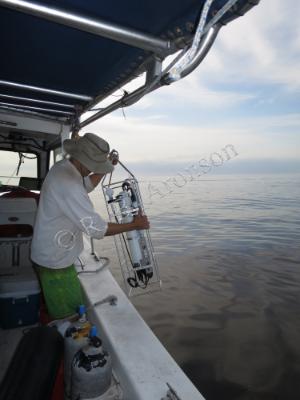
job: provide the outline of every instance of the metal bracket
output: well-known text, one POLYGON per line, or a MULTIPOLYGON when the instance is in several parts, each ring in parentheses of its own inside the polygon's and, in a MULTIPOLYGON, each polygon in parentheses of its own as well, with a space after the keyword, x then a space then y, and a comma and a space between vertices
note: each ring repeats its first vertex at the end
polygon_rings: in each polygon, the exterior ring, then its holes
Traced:
POLYGON ((162 70, 162 59, 161 59, 157 57, 153 57, 149 62, 146 76, 146 85, 147 85, 153 82, 154 79, 160 76, 161 76, 162 70))
POLYGON ((80 263, 81 269, 83 272, 85 265, 85 264, 83 260, 79 255, 77 258, 80 263))
POLYGON ((91 246, 91 255, 93 255, 95 260, 96 260, 98 263, 101 259, 95 250, 94 245, 94 240, 91 236, 90 240, 91 246))
MULTIPOLYGON (((106 297, 105 298, 98 301, 93 304, 91 308, 93 308, 100 305, 108 303, 109 305, 113 306, 117 305, 118 299, 115 295, 110 295, 106 297)), ((88 310, 90 308, 89 306, 88 310)))

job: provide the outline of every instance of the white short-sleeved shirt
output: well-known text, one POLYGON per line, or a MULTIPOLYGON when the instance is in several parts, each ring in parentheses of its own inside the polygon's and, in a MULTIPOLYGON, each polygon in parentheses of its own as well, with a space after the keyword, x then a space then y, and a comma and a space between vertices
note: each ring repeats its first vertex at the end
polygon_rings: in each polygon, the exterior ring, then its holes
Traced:
POLYGON ((107 229, 107 222, 102 219, 95 211, 88 194, 94 187, 89 177, 83 178, 74 165, 68 160, 62 160, 54 165, 46 176, 42 189, 35 223, 31 251, 31 258, 36 264, 54 269, 67 267, 74 263, 77 258, 83 250, 83 232, 94 238, 100 239, 104 237, 107 229))

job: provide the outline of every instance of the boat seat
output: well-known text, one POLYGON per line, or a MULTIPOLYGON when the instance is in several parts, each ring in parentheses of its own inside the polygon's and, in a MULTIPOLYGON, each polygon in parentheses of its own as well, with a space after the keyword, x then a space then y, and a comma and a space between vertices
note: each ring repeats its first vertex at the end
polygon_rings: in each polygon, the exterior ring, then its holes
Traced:
POLYGON ((30 248, 33 232, 34 223, 37 209, 36 199, 32 198, 9 198, 1 196, 0 199, 0 244, 1 248, 0 255, 0 268, 23 267, 31 266, 32 264, 30 258, 30 248))
POLYGON ((3 194, 1 197, 4 198, 34 198, 37 204, 38 204, 40 195, 39 194, 26 189, 19 187, 17 187, 12 190, 3 194))

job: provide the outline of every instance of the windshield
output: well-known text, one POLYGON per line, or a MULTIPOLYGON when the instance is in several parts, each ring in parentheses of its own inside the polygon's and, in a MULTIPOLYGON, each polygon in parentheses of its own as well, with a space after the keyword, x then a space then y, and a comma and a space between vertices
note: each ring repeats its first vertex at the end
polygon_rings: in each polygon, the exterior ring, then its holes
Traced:
POLYGON ((21 177, 37 178, 37 156, 32 153, 22 153, 10 151, 0 150, 0 166, 1 164, 0 181, 1 185, 7 185, 18 186, 21 177))

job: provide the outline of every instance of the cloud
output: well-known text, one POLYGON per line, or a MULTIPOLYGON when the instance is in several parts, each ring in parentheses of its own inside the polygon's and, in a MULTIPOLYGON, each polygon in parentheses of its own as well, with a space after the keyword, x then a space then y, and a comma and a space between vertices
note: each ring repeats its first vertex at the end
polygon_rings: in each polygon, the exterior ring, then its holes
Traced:
POLYGON ((268 117, 261 116, 257 117, 214 121, 210 126, 194 126, 187 123, 180 123, 175 119, 173 123, 159 119, 153 120, 140 117, 131 117, 126 119, 116 116, 101 120, 92 125, 84 131, 92 130, 104 136, 120 153, 123 160, 138 162, 144 161, 165 162, 183 161, 187 162, 196 160, 206 155, 219 150, 228 144, 234 145, 243 159, 268 158, 295 158, 300 157, 300 140, 297 129, 300 125, 300 114, 287 114, 268 117))
POLYGON ((256 98, 256 94, 241 90, 238 91, 230 90, 215 89, 202 82, 199 75, 195 74, 174 84, 170 88, 168 87, 162 88, 151 96, 152 106, 159 107, 167 104, 168 107, 181 105, 196 107, 203 107, 213 109, 232 107, 256 98))
POLYGON ((224 79, 228 82, 242 82, 252 80, 252 83, 275 84, 281 85, 290 90, 300 89, 300 58, 299 51, 300 45, 299 41, 300 31, 298 24, 300 13, 300 3, 293 0, 263 0, 251 11, 243 17, 238 19, 222 29, 215 45, 204 64, 203 73, 207 79, 215 79, 219 82, 224 79))
MULTIPOLYGON (((246 90, 223 90, 211 87, 202 80, 200 74, 194 73, 188 77, 175 83, 170 86, 163 87, 154 92, 148 94, 132 106, 128 108, 124 108, 125 113, 133 111, 142 112, 148 111, 159 110, 163 110, 185 106, 185 107, 219 109, 233 107, 240 104, 245 103, 250 100, 256 99, 257 95, 246 90)), ((131 86, 127 84, 127 89, 130 93, 137 87, 133 82, 131 86)), ((111 98, 111 101, 116 101, 116 98, 111 98)))

